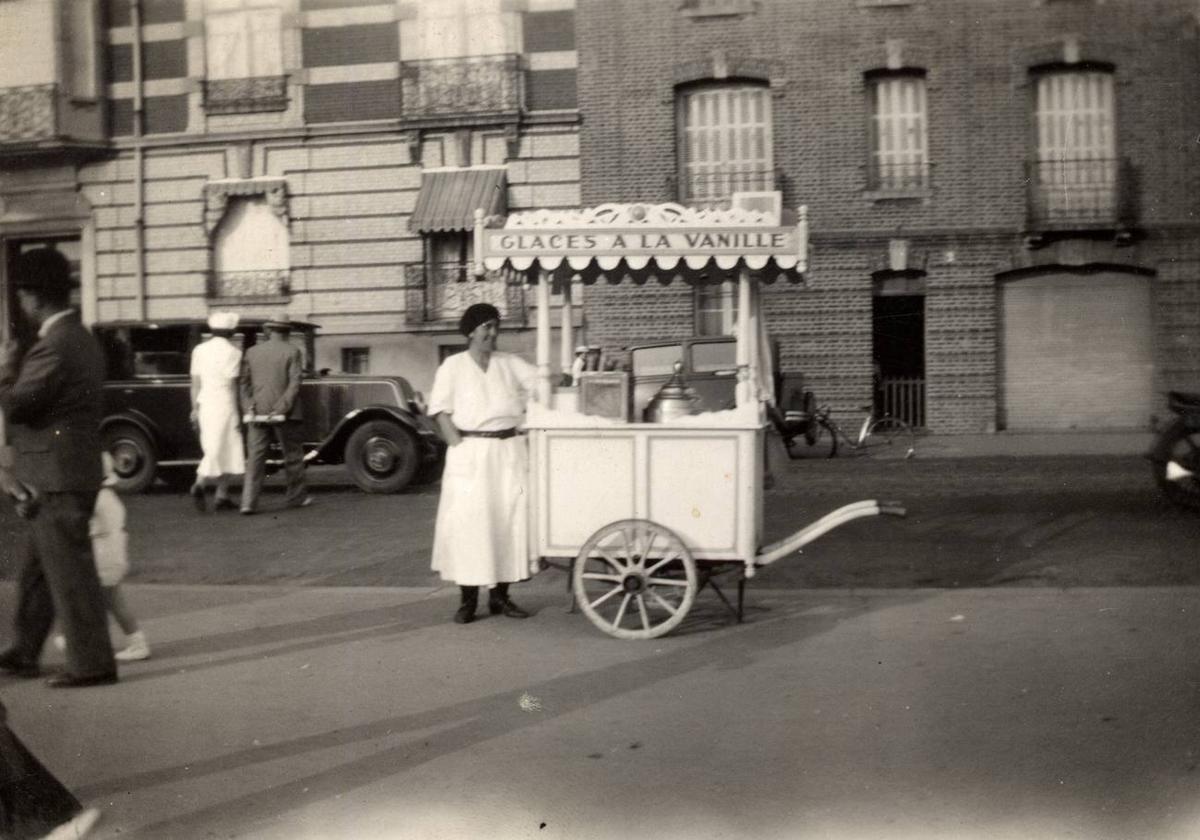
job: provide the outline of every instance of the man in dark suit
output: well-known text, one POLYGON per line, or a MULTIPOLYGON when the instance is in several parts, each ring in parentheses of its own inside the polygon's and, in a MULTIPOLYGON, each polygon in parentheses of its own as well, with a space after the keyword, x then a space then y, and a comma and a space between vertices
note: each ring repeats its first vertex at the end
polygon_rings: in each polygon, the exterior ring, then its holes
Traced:
POLYGON ((117 682, 117 670, 110 642, 105 606, 93 557, 88 526, 102 477, 99 425, 104 368, 100 348, 69 303, 71 285, 69 264, 57 250, 39 249, 18 256, 10 276, 22 314, 37 328, 37 340, 22 357, 14 341, 0 349, 0 404, 12 449, 12 476, 33 494, 35 504, 23 503, 28 525, 18 584, 18 598, 12 647, 0 654, 0 671, 23 677, 38 676, 41 649, 57 615, 67 642, 65 670, 46 681, 52 687, 77 687, 117 682))
POLYGON ((268 448, 272 439, 277 441, 283 453, 287 483, 285 503, 289 507, 307 507, 313 500, 306 490, 302 444, 303 440, 299 394, 303 367, 303 353, 289 341, 291 322, 280 319, 264 322, 268 340, 254 345, 243 354, 240 383, 241 399, 247 438, 247 455, 241 507, 241 514, 255 514, 262 485, 268 448))

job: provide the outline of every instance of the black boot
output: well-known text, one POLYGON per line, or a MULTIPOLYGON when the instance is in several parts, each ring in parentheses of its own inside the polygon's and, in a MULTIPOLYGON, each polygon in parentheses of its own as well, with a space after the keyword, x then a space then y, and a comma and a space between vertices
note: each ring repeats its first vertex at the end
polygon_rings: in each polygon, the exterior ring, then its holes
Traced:
POLYGON ((519 618, 527 618, 531 615, 514 603, 508 596, 508 583, 499 583, 489 592, 489 612, 493 615, 503 614, 508 617, 519 618))
POLYGON ((460 586, 461 600, 461 604, 454 616, 453 622, 463 624, 474 622, 478 596, 478 586, 460 586))

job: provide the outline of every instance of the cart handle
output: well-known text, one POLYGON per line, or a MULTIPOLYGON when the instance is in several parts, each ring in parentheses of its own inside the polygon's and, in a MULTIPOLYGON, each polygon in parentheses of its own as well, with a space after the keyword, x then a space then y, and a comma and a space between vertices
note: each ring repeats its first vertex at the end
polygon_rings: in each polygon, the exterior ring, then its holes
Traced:
POLYGON ((846 505, 824 516, 803 529, 783 539, 763 548, 748 568, 747 576, 751 575, 753 566, 764 566, 792 553, 831 530, 856 519, 887 513, 891 515, 904 515, 904 508, 899 502, 888 502, 880 503, 874 500, 865 500, 846 505))

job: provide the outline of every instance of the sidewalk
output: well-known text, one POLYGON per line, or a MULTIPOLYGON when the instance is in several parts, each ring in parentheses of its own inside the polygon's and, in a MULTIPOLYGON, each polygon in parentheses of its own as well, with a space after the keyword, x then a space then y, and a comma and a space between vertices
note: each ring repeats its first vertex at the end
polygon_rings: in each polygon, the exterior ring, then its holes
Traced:
POLYGON ((920 436, 917 441, 917 457, 928 458, 1088 456, 1141 456, 1148 451, 1155 437, 1151 432, 1127 431, 1123 432, 1002 432, 987 434, 940 435, 936 434, 920 436))
MULTIPOLYGON (((1200 588, 755 591, 744 625, 733 625, 712 595, 701 597, 678 632, 656 640, 625 643, 602 634, 580 615, 568 615, 557 577, 514 591, 536 615, 526 621, 486 617, 467 627, 449 622, 457 599, 452 588, 131 586, 129 595, 150 636, 154 658, 123 667, 119 685, 58 693, 33 680, 0 679, 11 726, 81 799, 104 810, 95 840, 340 840, 526 840, 602 840, 632 836, 670 840, 901 840, 1195 837, 1195 756, 1200 754, 1200 712, 1189 689, 1199 635, 1200 588)), ((0 587, 0 605, 12 604, 11 587, 0 587)))

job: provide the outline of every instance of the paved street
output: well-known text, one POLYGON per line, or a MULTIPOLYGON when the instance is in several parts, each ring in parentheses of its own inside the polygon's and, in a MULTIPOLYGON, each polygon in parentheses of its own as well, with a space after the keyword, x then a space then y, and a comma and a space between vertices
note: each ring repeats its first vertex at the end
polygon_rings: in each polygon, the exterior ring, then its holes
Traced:
MULTIPOLYGON (((614 641, 565 609, 564 575, 551 570, 514 591, 536 614, 526 622, 488 618, 466 628, 449 622, 457 594, 426 571, 437 487, 391 497, 360 495, 331 470, 315 475, 320 503, 309 510, 200 517, 181 494, 164 491, 128 499, 136 571, 129 595, 152 640, 154 659, 125 666, 118 686, 57 694, 37 682, 0 678, 12 725, 71 787, 106 811, 99 838, 598 838, 1048 838, 1193 838, 1200 832, 1199 577, 1195 569, 1200 520, 1159 503, 1145 463, 1135 456, 1073 456, 1054 458, 928 458, 910 462, 852 459, 788 464, 766 500, 767 539, 777 538, 845 502, 871 497, 903 499, 911 516, 855 522, 762 572, 751 584, 746 624, 736 626, 707 592, 676 634, 649 642, 614 641)), ((0 587, 0 627, 10 622, 13 595, 8 583, 0 587)), ((0 549, 11 571, 12 539, 0 549)))

